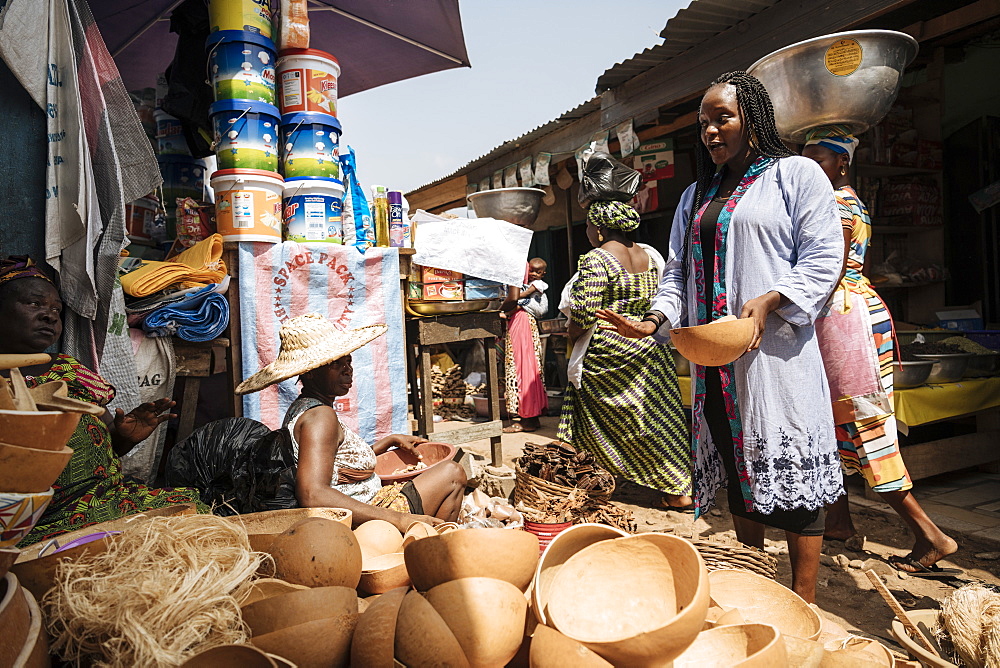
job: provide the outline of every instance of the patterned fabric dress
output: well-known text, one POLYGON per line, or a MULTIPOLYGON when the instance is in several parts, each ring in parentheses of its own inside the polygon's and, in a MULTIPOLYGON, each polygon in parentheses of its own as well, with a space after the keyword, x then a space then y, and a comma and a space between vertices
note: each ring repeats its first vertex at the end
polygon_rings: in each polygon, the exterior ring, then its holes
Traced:
MULTIPOLYGON (((557 438, 594 455, 601 466, 636 483, 671 494, 686 495, 691 493, 691 461, 687 443, 688 431, 670 348, 655 343, 652 339, 628 339, 614 332, 596 328, 585 356, 580 388, 568 387, 557 438)), ((585 330, 596 325, 596 309, 608 309, 638 319, 647 311, 657 288, 657 272, 654 266, 641 273, 630 274, 608 250, 596 249, 580 258, 579 277, 572 287, 572 319, 585 330)))
POLYGON ((910 490, 913 485, 899 451, 893 407, 893 381, 892 372, 893 346, 891 317, 883 300, 872 288, 862 271, 871 235, 871 223, 867 209, 850 185, 835 191, 844 230, 852 233, 845 276, 816 324, 831 389, 838 447, 843 465, 849 472, 860 472, 875 492, 910 490), (828 323, 839 321, 852 322, 853 326, 829 327, 828 323), (850 339, 837 335, 850 328, 858 334, 850 339), (868 378, 868 388, 858 388, 860 378, 868 378), (842 376, 848 379, 838 387, 837 379, 842 376))
MULTIPOLYGON (((209 512, 209 508, 200 502, 197 490, 189 488, 157 489, 126 480, 122 472, 119 457, 114 453, 110 431, 100 417, 84 414, 68 444, 74 451, 69 463, 54 484, 53 500, 32 532, 20 543, 21 547, 96 523, 112 520, 130 514, 177 504, 197 502, 199 512, 209 512)), ((70 398, 105 406, 114 397, 115 389, 97 374, 68 355, 60 354, 47 373, 26 380, 29 388, 51 381, 66 381, 70 398)))

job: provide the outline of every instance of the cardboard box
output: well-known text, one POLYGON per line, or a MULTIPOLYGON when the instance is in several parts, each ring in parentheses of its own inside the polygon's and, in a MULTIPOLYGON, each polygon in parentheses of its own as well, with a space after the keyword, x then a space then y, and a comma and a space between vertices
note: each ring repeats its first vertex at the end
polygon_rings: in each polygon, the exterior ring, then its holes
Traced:
POLYGON ((409 283, 408 294, 408 298, 428 301, 462 301, 464 298, 464 281, 448 281, 450 282, 430 283, 409 283))
POLYGON ((429 267, 422 267, 421 278, 421 283, 437 283, 457 281, 461 281, 465 278, 463 273, 429 267))
POLYGON ((465 286, 465 300, 482 299, 496 299, 506 297, 506 286, 500 283, 483 279, 472 278, 468 278, 464 280, 465 286))
POLYGON ((982 317, 975 309, 969 308, 961 308, 935 312, 935 316, 939 318, 938 326, 946 329, 957 330, 981 330, 985 327, 982 317))

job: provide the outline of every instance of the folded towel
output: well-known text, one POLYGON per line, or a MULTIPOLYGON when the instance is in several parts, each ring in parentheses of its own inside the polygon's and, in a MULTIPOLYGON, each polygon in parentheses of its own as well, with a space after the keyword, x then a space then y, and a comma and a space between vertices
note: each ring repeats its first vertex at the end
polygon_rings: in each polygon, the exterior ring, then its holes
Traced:
POLYGON ((227 299, 221 294, 228 285, 228 276, 224 285, 210 285, 177 301, 161 307, 148 314, 141 325, 149 337, 162 337, 175 335, 184 340, 195 342, 203 342, 213 340, 222 334, 228 326, 230 313, 227 299))
MULTIPOLYGON (((227 275, 227 268, 222 260, 223 240, 221 235, 215 234, 167 261, 143 261, 139 267, 121 276, 122 287, 126 294, 136 297, 146 297, 176 285, 182 288, 196 287, 219 282, 227 275)), ((126 262, 135 258, 124 258, 126 262)))

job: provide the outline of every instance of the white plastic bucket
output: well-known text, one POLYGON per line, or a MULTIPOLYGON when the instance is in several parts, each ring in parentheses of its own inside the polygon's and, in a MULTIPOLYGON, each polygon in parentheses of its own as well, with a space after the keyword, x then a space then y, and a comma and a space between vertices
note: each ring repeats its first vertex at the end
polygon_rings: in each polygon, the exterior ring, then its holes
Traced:
POLYGON ((342 206, 345 189, 342 181, 336 179, 311 177, 286 180, 283 197, 283 221, 286 239, 302 243, 326 243, 343 244, 343 227, 342 206))
POLYGON ((282 114, 302 112, 313 112, 337 115, 337 82, 341 71, 337 59, 328 53, 314 49, 287 49, 280 52, 277 67, 277 91, 282 114))
POLYGON ((215 172, 211 180, 216 200, 216 219, 218 231, 226 241, 255 241, 277 243, 281 242, 282 193, 285 184, 279 174, 262 170, 246 169, 228 169, 215 172))
POLYGON ((184 135, 181 121, 158 108, 154 113, 154 117, 156 124, 156 135, 159 155, 191 155, 184 135))

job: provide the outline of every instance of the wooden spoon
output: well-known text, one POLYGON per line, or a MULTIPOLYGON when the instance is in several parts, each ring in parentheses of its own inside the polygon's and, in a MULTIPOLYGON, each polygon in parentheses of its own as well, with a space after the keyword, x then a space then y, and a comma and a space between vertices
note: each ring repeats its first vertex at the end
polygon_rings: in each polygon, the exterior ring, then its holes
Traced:
POLYGON ((24 379, 18 368, 10 368, 10 384, 13 390, 13 398, 16 410, 27 411, 38 411, 37 407, 27 387, 24 379))
POLYGON ((87 402, 73 399, 68 396, 68 387, 65 381, 49 381, 29 390, 31 395, 39 409, 84 413, 100 416, 107 410, 101 406, 87 402))
POLYGON ((20 367, 31 366, 48 363, 51 359, 51 356, 45 353, 40 353, 36 354, 0 354, 0 370, 12 369, 20 367))

